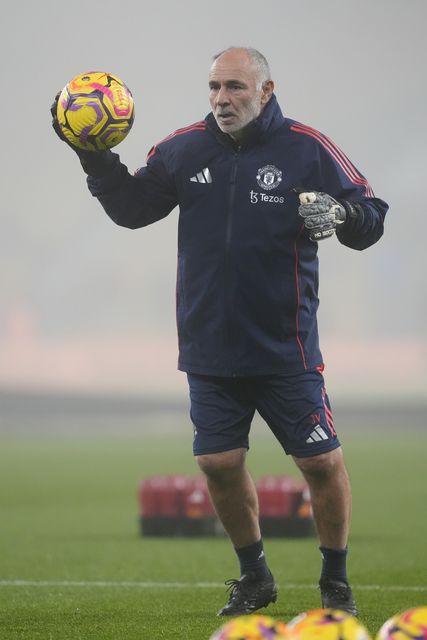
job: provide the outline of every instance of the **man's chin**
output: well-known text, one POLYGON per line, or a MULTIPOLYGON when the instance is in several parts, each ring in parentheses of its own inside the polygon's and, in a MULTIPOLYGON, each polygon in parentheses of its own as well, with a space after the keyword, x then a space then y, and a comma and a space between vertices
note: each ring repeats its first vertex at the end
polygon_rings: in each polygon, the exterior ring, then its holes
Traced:
POLYGON ((227 134, 237 142, 241 142, 246 136, 251 127, 252 121, 246 125, 242 127, 238 127, 230 125, 231 126, 226 126, 218 124, 219 127, 223 133, 227 134))
POLYGON ((241 132, 244 128, 245 127, 238 126, 237 127, 235 123, 233 124, 229 124, 222 122, 218 122, 217 120, 217 123, 221 131, 233 137, 238 136, 240 131, 241 132))
POLYGON ((217 119, 217 123, 221 131, 229 133, 237 129, 239 128, 237 126, 236 128, 236 123, 228 122, 222 119, 217 119))
POLYGON ((245 135, 246 130, 248 130, 252 124, 254 122, 255 118, 243 123, 234 119, 230 118, 230 122, 228 122, 223 119, 218 117, 219 118, 215 118, 218 126, 222 132, 227 134, 237 139, 245 135))

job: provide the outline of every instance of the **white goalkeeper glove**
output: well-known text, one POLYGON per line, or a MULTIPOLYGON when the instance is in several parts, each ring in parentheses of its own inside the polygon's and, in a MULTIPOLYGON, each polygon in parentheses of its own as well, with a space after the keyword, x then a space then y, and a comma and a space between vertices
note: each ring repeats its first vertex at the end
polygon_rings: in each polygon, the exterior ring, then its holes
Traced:
POLYGON ((350 202, 343 200, 338 201, 326 193, 314 191, 315 192, 305 192, 299 193, 300 206, 298 211, 300 216, 304 219, 304 224, 309 233, 309 239, 315 242, 334 236, 337 225, 345 223, 348 218, 355 218, 363 214, 363 209, 359 204, 350 202))

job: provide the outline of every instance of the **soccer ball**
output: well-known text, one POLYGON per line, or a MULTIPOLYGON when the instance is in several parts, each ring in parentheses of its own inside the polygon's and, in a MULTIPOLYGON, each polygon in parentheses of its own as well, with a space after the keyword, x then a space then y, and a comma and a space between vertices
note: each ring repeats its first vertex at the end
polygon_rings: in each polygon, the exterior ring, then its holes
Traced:
POLYGON ((427 606, 421 606, 412 608, 391 617, 381 627, 377 635, 377 640, 427 640, 427 606))
POLYGON ((210 640, 285 640, 286 625, 282 622, 273 619, 272 617, 252 614, 244 616, 237 617, 226 623, 211 636, 210 640))
POLYGON ((131 92, 121 79, 111 74, 102 72, 87 72, 74 77, 63 89, 59 97, 57 105, 57 117, 60 129, 71 145, 87 151, 100 151, 116 146, 126 137, 132 126, 134 118, 134 104, 131 92))
POLYGON ((301 614, 296 617, 287 623, 287 636, 288 640, 371 640, 371 636, 365 626, 358 621, 357 618, 346 612, 334 609, 322 609, 318 608, 301 614))

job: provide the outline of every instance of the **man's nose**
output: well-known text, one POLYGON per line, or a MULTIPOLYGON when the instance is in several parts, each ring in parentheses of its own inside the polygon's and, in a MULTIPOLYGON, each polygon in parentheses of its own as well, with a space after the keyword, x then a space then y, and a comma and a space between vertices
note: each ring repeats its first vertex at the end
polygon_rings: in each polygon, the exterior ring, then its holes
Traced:
POLYGON ((226 87, 220 87, 217 94, 217 104, 221 106, 230 103, 228 91, 226 87))

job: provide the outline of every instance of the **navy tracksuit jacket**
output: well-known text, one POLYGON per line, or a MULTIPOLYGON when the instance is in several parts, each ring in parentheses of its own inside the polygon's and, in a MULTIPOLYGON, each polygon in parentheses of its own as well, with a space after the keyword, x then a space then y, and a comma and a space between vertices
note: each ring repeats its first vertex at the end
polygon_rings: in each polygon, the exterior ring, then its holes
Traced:
POLYGON ((88 176, 88 186, 115 223, 133 229, 145 226, 165 217, 178 205, 179 211, 177 298, 177 319, 179 342, 179 369, 194 373, 222 376, 238 376, 297 373, 321 365, 316 314, 318 306, 318 272, 317 243, 310 241, 298 212, 299 200, 295 189, 322 191, 334 197, 360 203, 364 213, 363 218, 351 219, 336 229, 340 243, 359 250, 369 247, 382 236, 387 203, 375 197, 367 181, 333 142, 316 130, 284 117, 274 95, 253 125, 246 141, 240 148, 219 129, 211 113, 204 120, 177 131, 154 147, 149 154, 146 166, 131 176, 117 155, 109 172, 101 177, 88 176))

